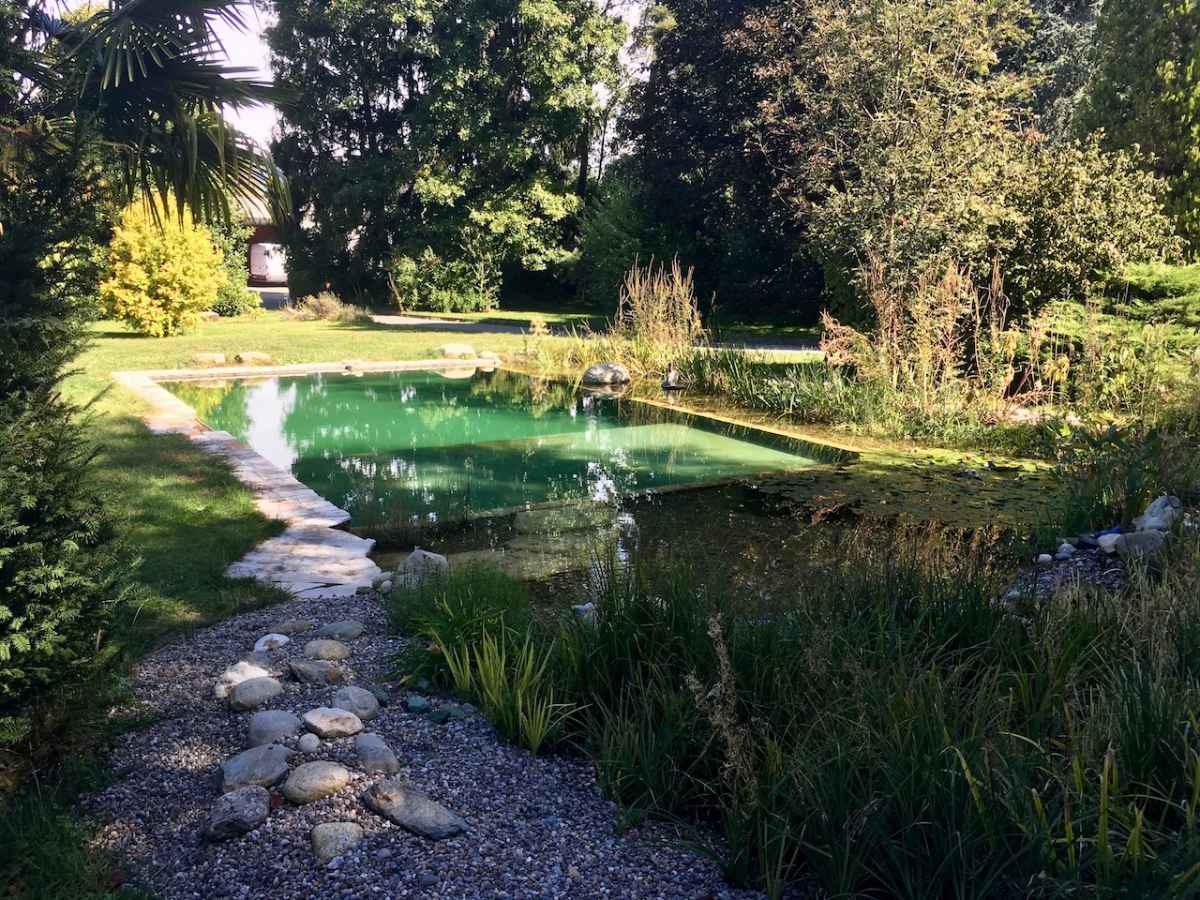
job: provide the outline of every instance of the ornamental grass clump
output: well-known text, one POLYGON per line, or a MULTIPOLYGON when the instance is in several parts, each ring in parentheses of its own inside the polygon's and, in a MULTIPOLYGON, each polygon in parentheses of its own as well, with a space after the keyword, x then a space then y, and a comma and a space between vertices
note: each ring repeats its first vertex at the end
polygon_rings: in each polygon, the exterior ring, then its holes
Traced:
MULTIPOLYGON (((698 829, 695 845, 718 861, 727 878, 779 897, 791 882, 831 896, 1006 898, 1094 896, 1185 897, 1200 889, 1200 830, 1195 818, 1200 779, 1200 535, 1179 536, 1156 572, 1134 567, 1128 588, 1116 596, 1080 589, 1047 599, 1008 599, 997 547, 985 539, 928 528, 862 527, 842 536, 840 557, 796 574, 794 593, 765 605, 711 580, 701 585, 687 559, 651 566, 645 557, 597 559, 581 599, 593 603, 594 618, 511 605, 496 610, 490 592, 474 591, 471 628, 441 626, 439 655, 458 661, 481 654, 490 673, 516 671, 512 657, 525 654, 527 680, 549 704, 563 704, 560 741, 595 760, 602 785, 623 807, 626 824, 652 813, 720 823, 720 838, 698 829)), ((512 720, 514 706, 497 704, 497 718, 512 720)), ((479 667, 473 663, 470 688, 479 692, 479 667)))

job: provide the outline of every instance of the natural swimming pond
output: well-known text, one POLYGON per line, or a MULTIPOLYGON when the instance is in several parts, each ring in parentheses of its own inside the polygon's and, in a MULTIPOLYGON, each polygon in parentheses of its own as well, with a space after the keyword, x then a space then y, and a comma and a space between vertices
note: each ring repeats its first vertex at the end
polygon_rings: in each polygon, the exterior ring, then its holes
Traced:
POLYGON ((637 493, 684 487, 761 474, 791 471, 845 457, 842 451, 633 400, 592 395, 568 385, 503 371, 425 370, 355 374, 320 374, 247 380, 165 382, 163 386, 190 404, 205 424, 231 433, 321 495, 352 513, 352 523, 362 524, 401 514, 427 518, 498 510, 557 501, 610 500, 637 493))

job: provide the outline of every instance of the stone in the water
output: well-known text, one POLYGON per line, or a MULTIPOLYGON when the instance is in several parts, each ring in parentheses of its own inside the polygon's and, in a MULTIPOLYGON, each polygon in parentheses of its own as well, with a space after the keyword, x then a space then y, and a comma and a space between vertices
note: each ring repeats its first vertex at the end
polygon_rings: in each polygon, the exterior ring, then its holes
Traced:
POLYGON ((452 359, 475 358, 476 352, 472 345, 467 344, 463 342, 449 342, 438 347, 437 349, 444 358, 452 359))
POLYGON ((291 673, 296 680, 302 683, 318 685, 329 685, 340 684, 344 679, 344 673, 332 663, 324 661, 313 661, 295 660, 288 663, 291 673))
POLYGON ((345 737, 360 733, 363 729, 363 724, 357 715, 346 710, 326 707, 320 707, 304 714, 302 718, 307 729, 322 738, 327 739, 345 737))
POLYGON ((366 806, 395 824, 413 833, 435 840, 441 840, 465 832, 469 826, 465 821, 429 798, 425 793, 414 787, 394 780, 385 780, 369 788, 363 795, 363 801, 366 806))
POLYGON ((363 633, 364 627, 363 623, 352 620, 347 620, 324 625, 317 630, 317 637, 322 638, 331 638, 341 640, 352 640, 358 638, 363 633))
POLYGON ((228 695, 228 704, 231 710, 238 712, 251 710, 273 699, 282 693, 282 686, 276 679, 269 677, 255 677, 242 682, 234 687, 228 695))
POLYGON ((333 707, 346 710, 355 714, 363 721, 370 721, 379 715, 379 702, 370 691, 356 686, 346 686, 336 692, 331 703, 333 707))
POLYGON ((278 633, 270 633, 258 639, 255 644, 253 649, 256 651, 270 651, 279 649, 291 642, 290 638, 286 635, 278 633))
POLYGON ((311 843, 314 855, 319 862, 326 863, 339 856, 343 855, 363 840, 364 831, 358 824, 350 822, 331 822, 319 824, 311 830, 311 843))
POLYGON ((310 733, 306 733, 300 737, 297 743, 297 749, 301 752, 310 755, 319 751, 322 745, 321 739, 316 734, 310 733))
POLYGON ((316 761, 300 764, 288 777, 281 791, 284 797, 294 804, 303 805, 317 801, 336 792, 346 786, 350 780, 350 771, 336 763, 325 761, 316 761))
POLYGON ((605 385, 630 383, 631 379, 628 369, 622 364, 618 362, 606 362, 589 367, 585 372, 582 380, 584 385, 605 385))
POLYGON ((260 745, 274 743, 292 736, 303 729, 302 721, 292 713, 284 710, 261 710, 253 713, 248 730, 247 747, 255 747, 260 745))
POLYGON ((289 636, 300 633, 306 632, 315 627, 315 623, 306 619, 290 619, 276 625, 272 630, 277 633, 289 636))
POLYGON ((376 734, 370 733, 363 733, 356 736, 355 741, 355 747, 361 766, 366 773, 381 773, 387 775, 396 774, 399 770, 399 764, 395 755, 383 738, 376 734))
POLYGON ((304 655, 311 659, 325 661, 335 661, 348 659, 350 655, 349 647, 339 641, 328 639, 317 639, 307 642, 304 648, 304 655))
POLYGON ((247 786, 255 785, 267 788, 275 785, 282 781, 287 772, 289 759, 294 755, 288 748, 275 744, 268 744, 254 747, 243 752, 222 763, 219 768, 222 793, 228 793, 247 786))
POLYGON ((219 677, 214 687, 214 698, 219 699, 225 699, 236 685, 253 678, 268 677, 269 673, 266 669, 245 661, 241 661, 230 667, 219 677))
POLYGON ((205 836, 211 841, 218 842, 232 839, 260 827, 269 817, 269 792, 262 786, 246 786, 227 793, 217 799, 205 820, 204 827, 205 836))
POLYGON ((407 701, 407 707, 410 713, 418 715, 425 715, 430 712, 431 706, 428 700, 423 697, 413 695, 409 697, 407 701))

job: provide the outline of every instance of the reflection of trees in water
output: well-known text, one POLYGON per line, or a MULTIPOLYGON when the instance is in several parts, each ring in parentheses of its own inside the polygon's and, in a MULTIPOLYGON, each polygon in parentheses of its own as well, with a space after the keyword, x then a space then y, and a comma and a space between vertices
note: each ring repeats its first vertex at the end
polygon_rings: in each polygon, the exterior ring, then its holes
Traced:
POLYGON ((489 377, 480 377, 471 381, 471 394, 475 397, 485 398, 491 401, 503 401, 505 405, 522 407, 535 417, 541 417, 553 411, 570 411, 578 403, 578 395, 572 384, 498 370, 489 377))
POLYGON ((241 381, 226 382, 192 381, 181 381, 168 385, 171 393, 192 407, 200 421, 213 428, 227 431, 234 435, 245 436, 248 432, 251 423, 247 408, 247 396, 252 383, 241 381))

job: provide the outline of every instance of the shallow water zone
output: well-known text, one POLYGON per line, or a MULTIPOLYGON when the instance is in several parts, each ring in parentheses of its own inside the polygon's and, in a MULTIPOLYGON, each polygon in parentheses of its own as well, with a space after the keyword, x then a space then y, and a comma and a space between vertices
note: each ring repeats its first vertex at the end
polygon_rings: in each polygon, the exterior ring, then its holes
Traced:
POLYGON ((231 433, 327 499, 350 512, 352 526, 409 519, 432 521, 561 502, 612 502, 619 497, 801 469, 848 456, 820 445, 631 400, 578 391, 573 386, 503 371, 467 369, 295 376, 253 380, 167 382, 163 386, 192 405, 205 424, 231 433))

